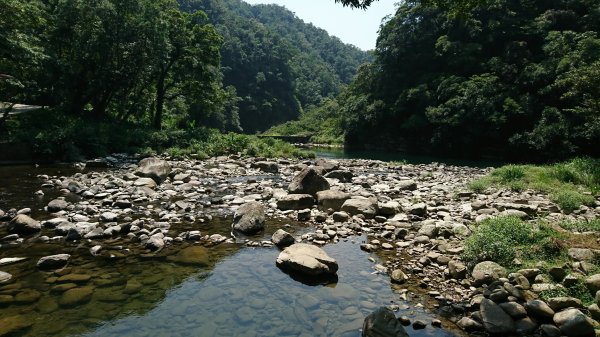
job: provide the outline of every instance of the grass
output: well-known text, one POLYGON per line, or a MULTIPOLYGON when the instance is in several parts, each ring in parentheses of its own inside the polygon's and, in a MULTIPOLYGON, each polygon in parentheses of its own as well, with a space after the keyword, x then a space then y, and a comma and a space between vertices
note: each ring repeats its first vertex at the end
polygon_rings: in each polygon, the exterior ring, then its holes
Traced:
POLYGON ((541 166, 529 165, 507 165, 497 169, 487 176, 473 180, 468 185, 470 189, 477 193, 482 193, 492 187, 505 187, 515 191, 521 191, 529 189, 548 194, 551 200, 557 204, 564 212, 571 212, 577 209, 582 205, 593 205, 595 200, 593 195, 600 194, 600 159, 577 158, 567 162, 541 166))
POLYGON ((564 228, 564 229, 576 232, 600 232, 600 219, 594 219, 589 221, 567 221, 560 223, 560 227, 564 228))
POLYGON ((465 250, 461 258, 470 265, 485 261, 493 261, 509 268, 514 265, 514 259, 527 260, 545 260, 558 258, 565 251, 561 241, 561 234, 550 227, 541 223, 535 226, 516 217, 499 217, 483 221, 465 242, 465 250))
POLYGON ((596 302, 594 296, 590 293, 585 284, 583 280, 581 280, 573 285, 569 287, 562 288, 558 288, 551 290, 544 291, 539 294, 542 300, 546 301, 551 298, 556 297, 573 297, 578 299, 582 301, 583 305, 586 307, 596 302))

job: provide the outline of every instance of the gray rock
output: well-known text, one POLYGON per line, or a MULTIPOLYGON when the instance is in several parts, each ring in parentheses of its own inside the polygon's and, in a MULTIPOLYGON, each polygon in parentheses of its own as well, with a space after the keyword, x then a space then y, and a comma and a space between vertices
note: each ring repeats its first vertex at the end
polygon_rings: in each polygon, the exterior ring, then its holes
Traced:
POLYGON ((139 187, 147 187, 151 189, 153 189, 157 187, 157 183, 151 178, 139 178, 134 182, 134 186, 139 187))
POLYGON ((278 173, 279 171, 279 166, 276 162, 266 161, 261 161, 259 162, 253 163, 251 166, 260 170, 264 172, 271 173, 278 173))
POLYGON ((65 239, 68 240, 79 240, 89 233, 96 229, 96 224, 94 223, 77 223, 69 229, 66 235, 65 239))
POLYGON ((0 284, 5 283, 11 280, 12 279, 12 275, 6 272, 0 271, 0 284))
POLYGON ((514 319, 519 319, 527 317, 527 312, 525 308, 521 305, 519 303, 513 302, 506 302, 498 305, 506 312, 506 313, 514 319))
POLYGON ((47 206, 47 210, 52 213, 61 211, 67 208, 68 207, 68 203, 64 200, 60 199, 56 199, 51 201, 50 201, 47 206))
POLYGON ((310 208, 314 205, 314 199, 311 195, 307 194, 289 194, 281 197, 277 202, 277 208, 281 210, 300 210, 310 208))
POLYGON ((600 308, 598 304, 595 303, 591 305, 588 308, 589 313, 592 318, 597 321, 600 321, 600 308))
POLYGON ((326 190, 330 189, 330 185, 326 178, 321 175, 313 168, 309 167, 304 169, 293 178, 288 188, 289 193, 296 194, 309 194, 315 196, 317 192, 326 190))
POLYGON ((540 327, 540 331, 541 331, 543 336, 550 337, 558 337, 562 336, 560 329, 553 324, 542 324, 540 327))
POLYGON ((526 219, 528 218, 528 214, 525 212, 518 210, 512 209, 508 209, 501 212, 500 212, 499 216, 504 217, 517 217, 521 219, 526 219))
POLYGON ((100 215, 100 220, 104 222, 113 222, 117 221, 118 216, 116 213, 110 212, 105 212, 100 215))
POLYGON ((600 274, 596 274, 587 278, 585 282, 587 287, 592 294, 596 294, 600 289, 600 274))
POLYGON ((264 229, 265 217, 265 208, 261 203, 257 202, 248 202, 237 209, 234 215, 232 230, 240 232, 244 234, 254 234, 264 229))
POLYGON ((325 174, 326 179, 327 178, 337 179, 341 182, 344 183, 348 183, 352 181, 353 175, 351 172, 342 170, 335 170, 325 174))
POLYGON ((335 211, 339 211, 346 200, 350 199, 350 195, 344 192, 336 190, 326 190, 317 192, 316 197, 318 203, 319 209, 326 211, 329 209, 333 209, 335 211))
POLYGON ((582 303, 579 299, 571 297, 556 297, 552 298, 549 298, 547 301, 548 306, 553 310, 556 312, 558 312, 564 309, 569 308, 583 308, 583 304, 582 303))
POLYGON ((525 303, 525 307, 529 315, 539 320, 544 321, 552 320, 555 313, 546 303, 540 300, 532 300, 525 303))
POLYGON ((285 270, 295 273, 311 276, 322 276, 335 274, 339 268, 336 260, 327 255, 321 248, 313 245, 301 243, 296 243, 284 249, 279 255, 276 262, 277 266, 285 270))
POLYGON ((594 325, 591 319, 589 318, 578 309, 568 309, 555 314, 553 318, 554 322, 560 329, 563 334, 568 337, 595 337, 594 325))
POLYGON ((162 183, 169 175, 171 171, 170 165, 165 161, 158 158, 145 158, 139 162, 138 167, 135 174, 140 177, 151 178, 158 184, 162 183))
POLYGON ((484 329, 483 325, 476 321, 468 317, 463 317, 456 323, 458 327, 467 332, 473 332, 480 331, 484 330, 484 329))
POLYGON ((402 270, 398 269, 397 269, 393 271, 392 272, 390 276, 390 277, 393 283, 403 284, 404 283, 408 280, 408 277, 402 270))
POLYGON ((452 277, 453 278, 459 280, 465 279, 467 276, 467 268, 463 263, 453 260, 451 260, 448 264, 448 268, 449 272, 452 277))
POLYGON ((395 314, 389 308, 381 307, 365 318, 362 329, 362 337, 408 337, 408 335, 401 323, 395 316, 395 314))
POLYGON ((379 205, 379 214, 386 216, 391 216, 395 215, 400 212, 401 207, 399 203, 395 201, 388 201, 390 202, 386 202, 379 205))
POLYGON ((152 251, 158 251, 165 247, 164 236, 162 233, 152 235, 146 242, 145 245, 146 248, 151 250, 152 251))
POLYGON ((418 235, 422 235, 426 236, 430 238, 435 238, 438 234, 439 230, 435 224, 425 224, 423 225, 422 225, 417 234, 418 235))
POLYGON ((474 268, 472 274, 474 279, 474 283, 476 286, 484 284, 488 284, 501 278, 506 277, 507 273, 505 268, 494 262, 490 261, 485 261, 477 264, 474 268))
POLYGON ((281 248, 290 246, 291 245, 295 243, 295 240, 293 236, 289 233, 281 229, 278 229, 272 236, 271 240, 276 246, 281 248))
POLYGON ((43 257, 37 262, 37 267, 41 270, 53 270, 60 269, 66 266, 70 258, 70 254, 59 254, 55 255, 43 257))
POLYGON ((568 249, 568 254, 573 260, 578 261, 585 261, 590 262, 594 260, 596 256, 596 255, 591 249, 579 248, 572 248, 568 249))
POLYGON ((488 333, 500 335, 510 335, 516 332, 516 326, 514 321, 502 308, 492 301, 484 298, 481 302, 479 312, 481 316, 484 327, 488 333))
POLYGON ((358 198, 353 198, 345 201, 341 208, 341 210, 346 212, 351 215, 363 214, 367 218, 372 219, 377 215, 378 209, 378 204, 376 199, 358 198))
POLYGON ((9 222, 8 227, 9 232, 17 234, 21 234, 24 235, 36 233, 41 231, 41 226, 40 222, 35 220, 28 216, 23 214, 20 214, 16 216, 9 222))
POLYGON ((426 216, 427 214, 427 205, 424 203, 418 203, 408 207, 407 212, 410 214, 420 216, 426 216))
POLYGON ((349 216, 348 213, 344 212, 336 212, 332 214, 332 219, 336 222, 346 222, 349 220, 349 216))
POLYGON ((515 321, 516 331, 516 333, 521 336, 529 336, 538 328, 538 324, 535 321, 528 317, 526 317, 515 321))
POLYGON ((322 158, 318 158, 315 162, 316 168, 319 172, 321 174, 325 174, 339 169, 340 167, 340 163, 334 160, 329 160, 322 158))
POLYGON ((403 190, 413 191, 417 189, 417 184, 415 181, 411 180, 403 180, 396 184, 396 188, 397 188, 402 191, 403 190))

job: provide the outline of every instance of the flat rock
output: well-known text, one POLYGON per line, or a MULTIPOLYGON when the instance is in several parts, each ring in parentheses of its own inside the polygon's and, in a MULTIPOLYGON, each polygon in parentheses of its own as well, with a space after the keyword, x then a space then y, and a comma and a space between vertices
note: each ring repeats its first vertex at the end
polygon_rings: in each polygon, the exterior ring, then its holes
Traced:
POLYGON ((327 255, 321 248, 313 245, 302 243, 297 243, 285 248, 278 256, 276 263, 280 268, 305 275, 314 276, 331 275, 336 273, 338 269, 338 265, 336 260, 327 255))
POLYGON ((378 204, 376 198, 353 198, 345 201, 341 208, 341 210, 351 215, 355 215, 362 214, 367 218, 372 219, 377 215, 378 209, 378 204))
POLYGON ((35 321, 25 316, 10 316, 6 317, 0 318, 0 336, 9 336, 15 334, 20 331, 28 328, 32 326, 35 321))
POLYGON ((344 192, 336 190, 326 190, 317 192, 316 197, 319 208, 324 211, 331 209, 335 211, 339 211, 346 200, 350 199, 350 195, 344 192))
POLYGON ((67 208, 68 207, 68 203, 64 200, 60 199, 56 199, 51 201, 50 201, 47 206, 47 210, 52 213, 61 211, 67 208))
POLYGON ((55 255, 43 257, 37 262, 37 267, 41 270, 53 270, 60 269, 66 266, 70 258, 70 254, 59 254, 55 255))
POLYGON ((66 307, 71 307, 76 306, 87 303, 91 300, 93 292, 93 287, 81 287, 79 288, 73 288, 65 291, 61 297, 58 301, 59 305, 66 307))
POLYGON ((533 300, 526 302, 525 307, 529 315, 539 320, 544 321, 552 320, 555 313, 550 306, 543 301, 539 300, 533 300))
POLYGON ((6 272, 0 271, 0 284, 3 283, 5 283, 11 280, 12 279, 12 275, 6 272))
POLYGON ((281 210, 301 210, 305 209, 310 208, 314 205, 314 199, 311 195, 307 194, 289 194, 279 198, 277 201, 277 208, 281 210))

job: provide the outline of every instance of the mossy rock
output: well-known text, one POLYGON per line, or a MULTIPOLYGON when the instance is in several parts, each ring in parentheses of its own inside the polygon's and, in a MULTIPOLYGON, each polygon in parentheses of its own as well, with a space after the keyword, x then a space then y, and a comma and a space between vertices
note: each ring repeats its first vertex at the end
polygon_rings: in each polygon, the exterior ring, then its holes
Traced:
POLYGON ((93 287, 81 287, 79 288, 75 288, 67 290, 62 296, 59 300, 59 304, 64 307, 71 307, 80 305, 89 302, 92 296, 93 292, 93 287))
POLYGON ((9 316, 11 317, 0 318, 0 336, 8 336, 13 334, 24 329, 28 328, 33 324, 33 320, 22 316, 9 316))
POLYGON ((209 266, 210 262, 209 255, 209 250, 204 247, 200 246, 191 246, 185 248, 181 250, 176 254, 168 257, 168 261, 174 262, 179 264, 200 267, 205 267, 209 266))

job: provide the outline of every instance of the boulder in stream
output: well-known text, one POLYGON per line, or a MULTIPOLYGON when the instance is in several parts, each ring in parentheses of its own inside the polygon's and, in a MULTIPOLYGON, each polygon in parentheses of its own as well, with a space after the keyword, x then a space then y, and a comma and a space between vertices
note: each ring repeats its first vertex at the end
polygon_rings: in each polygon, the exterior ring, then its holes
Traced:
POLYGON ((280 268, 291 273, 297 273, 302 275, 319 277, 320 276, 335 275, 338 269, 337 261, 329 256, 320 248, 314 245, 302 243, 297 243, 285 248, 278 256, 276 263, 280 268))
POLYGON ((264 229, 265 217, 265 207, 261 203, 252 201, 245 204, 238 208, 235 213, 232 228, 233 230, 240 232, 244 234, 254 234, 264 229))
POLYGON ((329 183, 326 178, 319 174, 315 169, 311 167, 305 168, 293 178, 290 184, 288 189, 290 194, 309 194, 315 196, 317 192, 321 191, 328 190, 330 187, 329 183))
POLYGON ((408 337, 408 335, 401 323, 400 320, 396 319, 395 315, 391 309, 383 307, 381 307, 365 318, 363 325, 362 337, 408 337))

